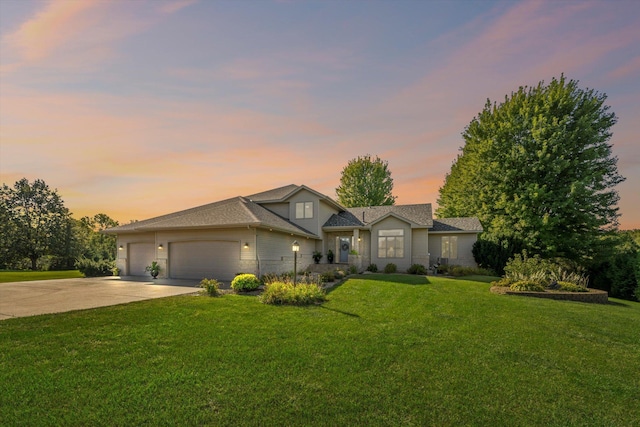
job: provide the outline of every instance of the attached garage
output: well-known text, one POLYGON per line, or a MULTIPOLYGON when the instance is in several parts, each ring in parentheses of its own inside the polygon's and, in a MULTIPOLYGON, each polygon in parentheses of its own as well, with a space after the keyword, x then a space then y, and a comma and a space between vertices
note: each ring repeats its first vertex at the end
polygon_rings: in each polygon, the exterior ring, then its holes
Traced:
POLYGON ((228 281, 234 278, 240 270, 240 242, 236 241, 187 241, 185 242, 172 242, 169 246, 169 274, 171 278, 182 279, 196 279, 209 278, 228 281))
POLYGON ((154 243, 129 243, 128 248, 128 275, 133 276, 147 276, 150 274, 144 270, 148 267, 156 257, 154 243))

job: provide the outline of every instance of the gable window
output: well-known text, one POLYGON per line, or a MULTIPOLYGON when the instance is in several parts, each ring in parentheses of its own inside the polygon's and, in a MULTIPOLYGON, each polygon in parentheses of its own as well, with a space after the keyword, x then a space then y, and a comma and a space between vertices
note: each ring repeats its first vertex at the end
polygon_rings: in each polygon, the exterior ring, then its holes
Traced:
POLYGON ((379 230, 378 235, 378 258, 404 258, 404 229, 392 229, 390 230, 379 230))
POLYGON ((457 259, 457 236, 442 236, 442 258, 457 259))
POLYGON ((295 218, 298 219, 306 219, 313 218, 313 202, 297 202, 296 205, 296 211, 295 218))

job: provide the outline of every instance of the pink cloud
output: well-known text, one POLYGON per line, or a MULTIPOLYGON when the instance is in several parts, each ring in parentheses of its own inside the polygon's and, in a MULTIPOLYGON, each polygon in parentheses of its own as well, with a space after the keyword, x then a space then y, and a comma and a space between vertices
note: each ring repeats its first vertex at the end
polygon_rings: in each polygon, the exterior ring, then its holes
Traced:
POLYGON ((74 2, 64 1, 51 2, 33 18, 23 23, 17 31, 7 36, 7 41, 20 51, 21 56, 28 61, 35 61, 43 59, 49 56, 95 24, 95 18, 91 18, 90 10, 100 6, 101 2, 92 0, 74 2))
POLYGON ((161 5, 160 10, 163 13, 168 14, 172 14, 177 12, 181 10, 198 2, 198 0, 176 0, 174 1, 169 1, 161 5))

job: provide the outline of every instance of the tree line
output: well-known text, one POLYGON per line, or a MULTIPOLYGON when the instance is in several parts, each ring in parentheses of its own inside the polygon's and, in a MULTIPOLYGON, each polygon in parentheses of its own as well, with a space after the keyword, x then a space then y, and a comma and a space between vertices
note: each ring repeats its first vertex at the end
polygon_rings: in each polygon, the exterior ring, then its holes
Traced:
POLYGON ((120 224, 102 212, 91 217, 86 216, 79 219, 74 219, 56 190, 51 188, 40 178, 31 183, 24 177, 11 187, 5 184, 0 189, 0 269, 58 270, 96 268, 106 274, 115 268, 116 246, 116 236, 101 234, 101 230, 120 224))

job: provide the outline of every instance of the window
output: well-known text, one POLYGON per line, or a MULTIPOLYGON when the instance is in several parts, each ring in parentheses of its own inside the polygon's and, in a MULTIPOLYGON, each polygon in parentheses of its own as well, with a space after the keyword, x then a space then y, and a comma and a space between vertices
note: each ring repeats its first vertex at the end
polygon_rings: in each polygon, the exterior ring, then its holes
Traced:
POLYGON ((393 229, 391 230, 380 230, 378 233, 378 258, 404 258, 404 229, 393 229))
POLYGON ((313 202, 300 202, 296 203, 296 213, 295 215, 296 219, 306 219, 313 218, 313 202))
POLYGON ((443 236, 442 239, 442 258, 457 259, 457 236, 443 236))

